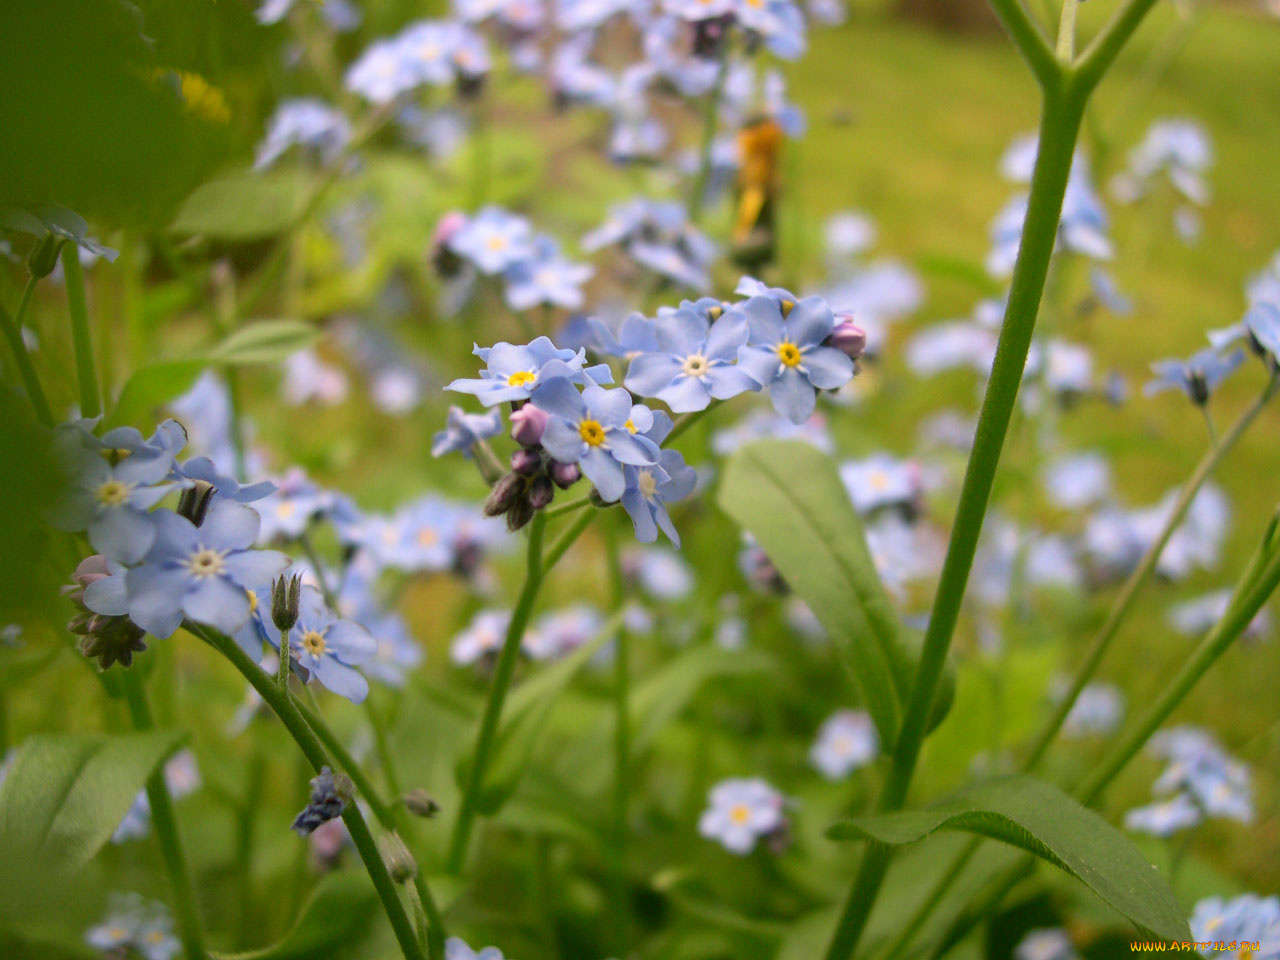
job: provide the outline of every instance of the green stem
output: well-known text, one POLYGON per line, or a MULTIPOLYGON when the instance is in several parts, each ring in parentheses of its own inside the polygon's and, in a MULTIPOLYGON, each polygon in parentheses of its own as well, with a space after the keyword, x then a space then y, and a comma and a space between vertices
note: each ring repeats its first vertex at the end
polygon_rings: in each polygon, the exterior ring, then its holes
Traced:
MULTIPOLYGON (((230 661, 249 682, 281 721, 315 772, 331 764, 328 755, 294 699, 245 654, 236 643, 216 631, 188 623, 184 625, 188 631, 206 641, 230 661)), ((359 856, 368 872, 390 922, 405 960, 423 960, 424 954, 375 841, 357 803, 346 804, 342 817, 359 856)))
POLYGON ((101 399, 92 344, 83 273, 79 258, 79 249, 74 243, 63 244, 61 253, 73 340, 79 390, 81 416, 88 418, 100 416, 102 410, 101 399))
POLYGON ((695 225, 700 222, 705 204, 705 196, 710 177, 713 160, 715 137, 718 130, 720 108, 727 79, 730 61, 728 51, 724 50, 712 90, 708 95, 704 110, 702 135, 699 165, 693 186, 689 204, 689 221, 695 225))
MULTIPOLYGON (((203 960, 207 957, 202 927, 187 861, 178 832, 171 799, 161 764, 147 779, 145 788, 150 807, 152 824, 167 871, 179 935, 187 960, 203 960)), ((121 673, 123 690, 134 727, 140 731, 155 730, 155 724, 141 679, 136 669, 123 669, 121 673)))
POLYGON ((991 6, 1027 62, 1038 82, 1044 87, 1058 78, 1059 68, 1052 49, 1038 26, 1031 18, 1019 0, 989 0, 991 6))
POLYGON ((546 520, 544 513, 540 510, 530 522, 525 580, 511 617, 492 681, 458 814, 451 837, 446 863, 447 872, 460 875, 464 864, 479 799, 505 699, 511 683, 524 635, 541 585, 543 573, 542 539, 546 520))
POLYGON ((596 515, 597 510, 591 510, 580 515, 571 526, 562 532, 546 551, 542 559, 542 575, 545 576, 559 561, 572 545, 591 523, 596 515))
POLYGON ((561 504, 548 507, 544 509, 544 513, 548 519, 552 519, 579 509, 583 507, 591 505, 591 498, 587 495, 574 500, 561 504))
POLYGON ((46 427, 53 428, 55 421, 19 329, 6 309, 0 304, 0 329, 8 343, 29 401, 39 422, 46 427))
MULTIPOLYGON (((1047 86, 1041 117, 1039 146, 1022 238, 992 372, 985 395, 949 543, 916 674, 892 756, 892 765, 877 804, 878 813, 899 810, 905 802, 965 591, 1003 443, 1015 403, 1056 238, 1061 207, 1086 99, 1070 86, 1047 86)), ((826 956, 828 960, 848 960, 854 953, 891 858, 890 847, 872 842, 867 848, 826 956)))
MULTIPOLYGON (((630 780, 629 646, 626 625, 620 621, 616 632, 615 643, 614 711, 615 737, 613 817, 614 841, 612 868, 612 884, 615 936, 614 953, 621 957, 628 953, 630 918, 627 873, 627 848, 630 780)), ((624 587, 617 523, 608 523, 606 527, 608 565, 613 607, 619 617, 623 617, 624 587)))
POLYGON ((33 297, 34 291, 39 281, 35 275, 30 275, 21 295, 18 306, 14 315, 13 321, 18 330, 22 329, 33 297))
POLYGON ((1075 49, 1076 17, 1079 0, 1063 0, 1056 50, 1056 57, 1063 64, 1070 65, 1074 57, 1075 49))

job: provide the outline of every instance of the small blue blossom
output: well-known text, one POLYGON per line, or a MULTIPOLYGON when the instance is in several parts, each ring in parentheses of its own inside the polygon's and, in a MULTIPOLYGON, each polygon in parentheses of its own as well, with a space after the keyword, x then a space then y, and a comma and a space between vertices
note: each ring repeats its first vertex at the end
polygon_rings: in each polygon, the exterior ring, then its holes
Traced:
POLYGON ((1183 119, 1157 121, 1152 125, 1143 141, 1130 154, 1129 173, 1143 190, 1153 178, 1163 171, 1175 189, 1190 201, 1203 206, 1209 200, 1209 188, 1204 179, 1204 173, 1213 163, 1213 149, 1207 133, 1197 122, 1183 119))
POLYGON ((621 320, 616 333, 610 325, 600 318, 593 316, 586 318, 594 338, 592 346, 598 352, 630 361, 642 354, 658 351, 658 343, 654 321, 638 312, 632 312, 621 320))
POLYGON ((346 89, 358 94, 375 105, 385 105, 417 87, 421 79, 421 75, 407 54, 406 47, 399 37, 381 39, 371 44, 347 70, 344 81, 346 89))
POLYGON ((505 960, 502 952, 496 947, 490 946, 478 951, 474 950, 462 940, 456 937, 450 937, 445 943, 445 960, 505 960))
POLYGON ((1055 928, 1051 929, 1035 929, 1028 932, 1014 949, 1014 960, 1077 960, 1078 955, 1066 931, 1055 928))
POLYGON ((583 303, 582 285, 595 273, 590 265, 575 263, 562 256, 556 243, 549 237, 539 235, 534 241, 532 257, 507 267, 503 275, 506 282, 505 299, 513 310, 524 311, 540 305, 558 306, 570 310, 578 309, 583 303))
POLYGON ((1243 363, 1245 358, 1243 351, 1237 350, 1224 356, 1212 348, 1207 348, 1196 353, 1186 360, 1164 360, 1153 363, 1151 369, 1157 378, 1144 385, 1144 393, 1149 396, 1168 389, 1182 390, 1195 404, 1202 405, 1206 403, 1213 390, 1243 363))
POLYGON ((484 208, 449 236, 447 244, 451 251, 472 263, 482 272, 490 275, 499 273, 512 266, 535 257, 531 224, 527 219, 492 205, 484 208))
POLYGON ((107 917, 100 923, 85 931, 84 937, 89 946, 104 953, 134 950, 145 960, 171 960, 182 953, 182 945, 173 932, 172 920, 162 903, 145 901, 137 894, 112 894, 107 917))
POLYGON ((220 472, 212 460, 207 457, 194 457, 174 467, 174 475, 184 481, 206 483, 214 488, 217 496, 241 503, 249 503, 259 501, 275 492, 277 488, 272 481, 264 481, 242 485, 234 477, 220 472))
POLYGON ((1127 829, 1160 837, 1167 837, 1188 828, 1198 825, 1203 819, 1202 812, 1186 793, 1178 793, 1167 799, 1131 809, 1126 812, 1124 822, 1127 829))
POLYGON ((289 563, 281 552, 252 550, 261 523, 255 510, 230 500, 214 498, 200 528, 172 511, 162 510, 154 514, 155 538, 141 565, 130 569, 126 576, 130 619, 149 633, 162 640, 176 631, 186 617, 232 635, 250 618, 250 603, 245 589, 277 577, 289 563))
POLYGON ((660 452, 654 443, 640 435, 631 433, 627 425, 631 418, 633 406, 631 395, 624 389, 606 390, 594 384, 589 385, 580 393, 571 381, 563 377, 555 377, 540 384, 533 390, 531 402, 551 416, 542 435, 542 445, 554 459, 562 463, 577 463, 605 501, 614 502, 621 498, 626 488, 623 465, 657 467, 660 452))
MULTIPOLYGON (((696 471, 685 464, 683 456, 675 450, 660 450, 657 468, 627 465, 624 469, 626 488, 620 500, 632 519, 637 539, 643 543, 655 542, 660 528, 677 548, 681 541, 667 512, 667 504, 683 499, 692 492, 697 480, 696 471)), ((645 438, 660 446, 672 429, 673 423, 668 415, 661 411, 650 413, 644 406, 636 405, 628 422, 640 425, 646 417, 652 425, 640 431, 645 438)))
POLYGON ((878 453, 864 459, 846 461, 839 468, 841 478, 855 508, 864 514, 886 506, 913 506, 922 494, 922 476, 920 464, 910 460, 902 460, 885 453, 878 453))
POLYGON ((274 491, 257 503, 254 508, 261 518, 258 536, 259 543, 266 544, 274 542, 295 540, 301 536, 315 519, 332 509, 335 503, 335 496, 312 481, 301 468, 294 467, 276 481, 274 491))
MULTIPOLYGON (((1114 255, 1114 248, 1108 235, 1109 217, 1095 191, 1082 163, 1075 162, 1065 192, 1057 238, 1057 249, 1076 253, 1094 260, 1110 260, 1114 255)), ((1012 199, 998 215, 991 228, 992 249, 987 259, 988 270, 994 277, 1007 277, 1012 271, 1019 250, 1027 208, 1027 196, 1022 195, 1012 199)))
MULTIPOLYGON (((1272 896, 1264 898, 1247 892, 1228 901, 1218 897, 1202 899, 1196 903, 1190 921, 1193 940, 1200 944, 1238 944, 1238 951, 1232 955, 1233 960, 1280 960, 1280 897, 1272 896), (1251 948, 1252 944, 1259 944, 1258 951, 1251 948)), ((1210 947, 1205 955, 1212 956, 1221 952, 1214 947, 1210 947)))
MULTIPOLYGON (((377 653, 377 644, 364 627, 339 617, 327 607, 319 590, 305 583, 301 591, 299 617, 288 636, 288 648, 297 666, 327 689, 353 702, 362 702, 368 694, 368 681, 354 668, 369 662, 377 653)), ((277 650, 281 650, 281 634, 269 617, 263 621, 268 640, 277 650)))
POLYGON ((1047 495, 1054 504, 1066 510, 1078 510, 1105 499, 1110 495, 1112 475, 1109 461, 1102 454, 1095 452, 1085 452, 1060 458, 1051 463, 1045 471, 1044 482, 1047 495))
POLYGON ((553 379, 563 379, 582 384, 600 384, 612 382, 612 374, 606 364, 584 369, 586 352, 556 348, 549 338, 542 336, 523 346, 502 342, 488 348, 475 347, 473 351, 486 365, 479 378, 453 380, 445 389, 473 395, 485 406, 528 400, 536 387, 553 379))
POLYGON ((675 552, 667 549, 650 547, 633 549, 624 553, 623 562, 624 571, 637 582, 645 593, 657 600, 678 601, 688 596, 694 587, 693 568, 675 552))
POLYGON ((1110 734, 1118 727, 1124 715, 1124 697, 1119 688, 1109 684, 1091 683, 1083 688, 1064 721, 1063 734, 1068 737, 1103 736, 1110 734))
POLYGON ((314 153, 326 164, 333 162, 347 145, 351 136, 351 126, 345 115, 320 99, 300 98, 283 101, 278 107, 268 124, 267 134, 256 150, 254 170, 265 170, 291 147, 298 146, 314 153))
POLYGON ((154 517, 148 512, 179 485, 170 478, 175 454, 185 442, 186 434, 175 421, 165 421, 150 440, 144 440, 139 432, 128 427, 110 431, 99 439, 89 432, 87 422, 62 425, 55 430, 55 446, 71 474, 69 486, 51 519, 57 528, 72 532, 86 531, 92 546, 109 560, 128 564, 138 562, 152 546, 156 535, 154 517))
POLYGON ((522 651, 533 660, 551 660, 565 656, 592 640, 600 631, 604 623, 604 618, 598 610, 586 605, 577 605, 549 613, 540 618, 534 628, 527 634, 522 643, 522 651))
MULTIPOLYGON (((739 0, 734 7, 738 22, 746 29, 762 38, 769 51, 781 59, 794 60, 803 55, 807 45, 805 19, 798 6, 790 0, 739 0)), ((705 5, 705 0, 697 0, 701 5, 705 5)))
POLYGON ((854 771, 871 763, 879 751, 879 742, 876 729, 869 715, 865 711, 853 710, 839 710, 824 721, 809 754, 810 763, 829 780, 842 780, 854 771))
POLYGON ((967 368, 984 375, 989 374, 994 360, 997 336, 995 331, 966 320, 956 320, 932 325, 918 331, 907 344, 906 357, 908 365, 915 374, 923 377, 932 376, 951 369, 967 368))
POLYGON ((840 350, 822 345, 835 327, 834 316, 823 297, 809 297, 797 302, 790 294, 776 295, 772 293, 753 297, 732 309, 745 315, 749 332, 749 342, 739 350, 739 367, 768 391, 775 410, 797 424, 804 422, 815 410, 817 390, 838 389, 854 376, 854 362, 840 350))
POLYGON ((723 780, 711 789, 708 798, 708 807, 699 818, 698 831, 705 838, 717 841, 727 850, 738 855, 749 854, 759 841, 783 830, 786 824, 784 796, 761 778, 723 780))
POLYGON ((707 308, 688 303, 657 318, 653 326, 657 349, 634 358, 631 362, 624 383, 628 389, 643 396, 661 399, 676 413, 704 410, 713 399, 724 400, 745 392, 759 390, 762 385, 734 364, 740 349, 747 344, 748 330, 746 315, 736 312, 723 313, 723 306, 717 302, 710 309, 715 322, 709 322, 707 308))
POLYGON ((460 452, 469 459, 471 448, 478 442, 498 435, 504 429, 500 410, 495 409, 486 414, 468 414, 460 407, 452 404, 448 411, 445 429, 436 433, 433 438, 431 452, 433 457, 438 457, 454 452, 460 452))
MULTIPOLYGON (((450 645, 450 658, 456 666, 470 666, 488 655, 497 655, 504 641, 512 613, 507 610, 481 610, 473 618, 468 626, 453 638, 450 645)), ((525 643, 530 642, 525 636, 525 643)))

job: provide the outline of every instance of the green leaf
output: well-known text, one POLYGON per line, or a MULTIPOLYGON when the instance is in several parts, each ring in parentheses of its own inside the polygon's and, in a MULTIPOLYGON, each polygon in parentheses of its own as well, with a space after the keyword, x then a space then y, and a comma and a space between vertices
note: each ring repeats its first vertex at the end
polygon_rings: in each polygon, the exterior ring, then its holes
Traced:
POLYGON ((306 183, 299 174, 282 171, 265 175, 245 174, 210 181, 195 189, 182 204, 170 228, 175 233, 186 235, 200 234, 213 239, 235 241, 257 240, 277 234, 288 228, 302 207, 306 183))
POLYGON ((138 369, 126 382, 113 409, 106 419, 106 428, 129 425, 141 428, 153 419, 155 410, 187 391, 207 364, 201 360, 186 359, 157 362, 138 369))
POLYGON ((1023 849, 1071 874, 1146 934, 1168 940, 1188 939, 1186 917, 1166 882, 1129 839, 1097 815, 1043 780, 1019 775, 975 785, 930 808, 854 819, 833 826, 827 833, 832 839, 869 839, 893 846, 912 843, 938 830, 959 830, 986 836, 1023 849))
POLYGON ((144 786, 147 778, 180 744, 184 735, 178 731, 156 731, 118 736, 84 735, 35 736, 29 739, 20 750, 0 791, 0 858, 6 862, 38 863, 42 871, 71 873, 83 868, 109 839, 144 786))
POLYGON ((327 960, 332 957, 349 955, 353 947, 368 935, 373 921, 379 914, 378 897, 366 873, 354 871, 344 871, 326 875, 317 885, 304 905, 293 928, 276 944, 256 950, 240 953, 219 955, 221 960, 327 960))
POLYGON ((234 331, 204 355, 209 363, 228 365, 270 364, 282 361, 290 355, 315 343, 323 332, 310 322, 290 319, 274 319, 252 322, 234 331))
MULTIPOLYGON (((895 741, 915 669, 916 643, 911 640, 882 585, 866 543, 863 527, 832 459, 806 442, 766 440, 748 444, 735 453, 727 464, 718 497, 721 508, 758 541, 789 586, 806 602, 851 667, 856 684, 886 747, 895 741)), ((941 722, 954 691, 954 677, 949 669, 934 707, 930 728, 941 722)))
MULTIPOLYGON (((531 677, 514 690, 508 698, 502 721, 495 738, 493 749, 477 804, 479 812, 491 816, 498 812, 515 791, 526 770, 543 727, 560 694, 580 670, 616 632, 620 619, 616 616, 610 619, 594 639, 531 677)), ((458 783, 465 783, 469 773, 471 759, 468 755, 457 767, 458 783)))

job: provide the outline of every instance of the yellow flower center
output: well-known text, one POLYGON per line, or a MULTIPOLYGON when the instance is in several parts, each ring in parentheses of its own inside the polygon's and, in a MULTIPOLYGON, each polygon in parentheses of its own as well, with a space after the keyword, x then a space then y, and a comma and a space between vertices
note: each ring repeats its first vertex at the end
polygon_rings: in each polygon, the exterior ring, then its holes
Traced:
POLYGON ((435 545, 438 541, 438 534, 434 529, 428 528, 422 528, 417 535, 417 541, 420 546, 427 547, 435 545))
POLYGON ((187 564, 193 576, 201 578, 206 578, 222 574, 225 568, 223 553, 209 548, 205 548, 198 551, 189 558, 187 564))
POLYGON ((315 630, 306 630, 301 637, 301 644, 306 651, 314 656, 319 656, 324 654, 327 649, 327 645, 323 635, 315 630))
POLYGON ((802 356, 800 349, 794 344, 789 342, 782 342, 776 348, 776 352, 782 364, 788 367, 795 367, 800 363, 802 356))
POLYGON ((736 824, 743 824, 747 822, 750 817, 750 809, 746 806, 741 804, 732 807, 729 813, 730 819, 736 824))
POLYGON ((605 432, 603 427, 597 420, 587 419, 580 422, 579 429, 580 435, 584 442, 593 447, 600 446, 605 441, 605 432))
POLYGON ((96 492, 96 500, 105 506, 120 506, 127 501, 131 488, 130 484, 115 480, 110 480, 99 486, 96 492))
POLYGON ((131 455, 132 451, 122 448, 104 448, 100 450, 101 455, 110 463, 114 465, 118 463, 125 458, 131 455))
POLYGON ((724 308, 718 305, 716 306, 709 307, 707 312, 710 319, 715 320, 719 318, 724 312, 724 308))
POLYGON ((488 239, 486 244, 489 250, 497 252, 504 249, 507 243, 506 238, 500 235, 493 235, 488 239))
POLYGON ((780 307, 783 317, 787 317, 795 305, 794 301, 788 300, 782 300, 780 303, 780 307))
POLYGON ((246 592, 250 608, 250 613, 253 614, 257 612, 259 601, 258 597, 255 591, 251 589, 246 589, 246 592))
POLYGON ((286 500, 279 503, 276 509, 278 517, 283 518, 287 518, 293 515, 296 510, 296 504, 292 501, 286 500))
POLYGON ((165 938, 165 934, 161 931, 155 930, 148 933, 147 938, 148 942, 155 944, 160 944, 165 938))
POLYGON ((688 376, 696 378, 701 378, 706 375, 709 369, 709 363, 703 355, 695 353, 686 357, 683 363, 683 372, 688 376))
POLYGON ((637 432, 637 428, 632 419, 625 420, 624 427, 629 433, 634 434, 637 432))
POLYGON ((638 488, 642 495, 647 499, 651 499, 655 496, 657 487, 657 482, 652 472, 648 470, 643 470, 638 473, 637 482, 638 488))
POLYGON ((870 477, 870 484, 873 489, 877 491, 885 491, 889 486, 889 477, 884 473, 876 470, 870 477))
POLYGON ((507 380, 508 386, 515 387, 524 387, 536 380, 536 374, 530 371, 517 371, 508 376, 507 380))

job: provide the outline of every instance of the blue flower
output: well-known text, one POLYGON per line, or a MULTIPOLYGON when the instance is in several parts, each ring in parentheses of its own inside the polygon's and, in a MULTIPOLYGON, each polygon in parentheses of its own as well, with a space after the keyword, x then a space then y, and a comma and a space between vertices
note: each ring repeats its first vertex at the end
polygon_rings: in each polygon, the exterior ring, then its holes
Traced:
POLYGON ((542 436, 542 445, 554 459, 562 463, 577 463, 606 502, 616 502, 626 490, 624 465, 655 467, 659 458, 658 447, 651 441, 628 430, 627 423, 631 418, 633 406, 631 395, 624 389, 606 390, 592 383, 580 393, 567 378, 557 377, 540 384, 534 391, 531 399, 534 405, 551 415, 542 436))
POLYGON ((839 710, 830 716, 822 725, 809 754, 811 764, 830 780, 842 780, 855 770, 872 762, 879 751, 879 742, 876 729, 869 715, 865 711, 839 710))
POLYGON ((1014 952, 1014 960, 1077 960, 1078 955, 1066 931, 1059 929, 1035 929, 1028 932, 1017 945, 1014 952))
POLYGON ((713 399, 724 400, 748 391, 760 390, 760 384, 735 364, 739 349, 747 344, 748 329, 746 316, 738 312, 723 313, 723 306, 715 301, 709 315, 718 318, 709 324, 707 308, 689 304, 659 316, 653 324, 657 350, 634 357, 623 384, 630 390, 643 396, 661 399, 676 413, 704 410, 713 399))
POLYGON ((507 304, 515 311, 524 311, 542 304, 558 306, 570 310, 579 308, 583 301, 582 286, 594 273, 592 266, 572 262, 562 256, 555 241, 546 236, 538 236, 534 241, 532 257, 509 266, 505 272, 507 304))
POLYGON ((475 347, 473 353, 487 364, 479 378, 458 379, 451 382, 445 389, 474 395, 486 406, 529 399, 535 387, 552 379, 562 378, 578 383, 612 383, 612 374, 607 366, 602 365, 584 369, 585 352, 556 348, 550 339, 542 336, 523 346, 502 342, 488 348, 475 347))
POLYGON ((1164 360, 1154 363, 1151 368, 1157 378, 1144 385, 1144 393, 1149 396, 1167 389, 1177 389, 1182 391, 1194 402, 1199 405, 1205 404, 1213 390, 1231 373, 1244 363, 1244 351, 1236 350, 1224 357, 1211 347, 1198 352, 1186 360, 1164 360))
POLYGON ((175 421, 165 421, 149 441, 131 427, 112 431, 97 439, 83 422, 57 427, 54 442, 71 472, 69 487, 50 520, 60 529, 72 532, 86 531, 94 548, 110 560, 128 564, 138 562, 152 546, 156 534, 151 509, 178 485, 169 480, 175 454, 185 441, 185 434, 175 421))
POLYGON ((267 133, 257 150, 254 166, 255 170, 263 170, 269 167, 291 147, 296 145, 313 152, 326 164, 335 160, 351 139, 351 126, 345 115, 322 100, 315 98, 299 98, 284 101, 278 106, 269 123, 267 133))
MULTIPOLYGON (((683 456, 675 450, 660 450, 657 468, 626 465, 623 470, 627 486, 620 500, 632 520, 637 539, 643 543, 655 542, 660 528, 677 548, 681 542, 667 511, 667 504, 683 499, 691 493, 697 481, 697 471, 685 464, 683 456)), ((641 429, 642 436, 659 446, 674 426, 671 418, 662 411, 650 413, 644 406, 636 405, 628 422, 640 426, 647 418, 651 424, 647 429, 641 429)))
POLYGON ((1203 816, 1200 810, 1186 793, 1178 793, 1167 799, 1131 809, 1126 812, 1124 822, 1126 829, 1162 837, 1166 837, 1189 827, 1195 826, 1202 821, 1203 816))
POLYGON ((806 33, 804 17, 799 8, 789 0, 742 0, 736 4, 735 11, 739 22, 748 30, 760 36, 771 53, 780 58, 790 60, 798 59, 806 50, 806 33))
POLYGON ((535 254, 531 227, 527 219, 492 205, 484 208, 450 236, 447 243, 450 250, 472 263, 485 274, 496 274, 517 263, 532 258, 535 254))
POLYGON ((451 937, 446 941, 445 950, 445 960, 504 960, 502 952, 497 948, 492 946, 486 947, 479 951, 475 951, 459 938, 451 937))
POLYGON ((398 38, 408 69, 420 82, 436 86, 447 86, 455 80, 453 57, 460 38, 458 25, 440 21, 422 20, 409 25, 399 34, 398 38))
POLYGON ((379 40, 370 45, 351 66, 346 73, 344 81, 346 89, 358 94, 374 104, 385 105, 418 86, 421 76, 407 54, 406 46, 399 37, 379 40))
POLYGON ((163 904, 156 902, 146 902, 136 894, 113 894, 110 900, 110 910, 103 922, 85 930, 85 941, 96 950, 111 953, 134 949, 145 960, 171 960, 182 953, 182 944, 172 932, 172 921, 163 904))
MULTIPOLYGON (((327 607, 319 590, 305 583, 301 592, 299 618, 289 633, 288 648, 298 666, 327 689, 356 703, 362 702, 368 694, 368 681, 354 668, 371 660, 377 653, 377 644, 364 628, 353 622, 341 619, 327 607)), ((268 618, 264 623, 268 639, 278 651, 281 647, 281 633, 268 618)))
POLYGON ((301 468, 293 467, 279 480, 272 493, 254 506, 261 520, 258 536, 259 542, 264 544, 279 540, 294 540, 301 536, 316 517, 333 509, 336 504, 336 496, 313 483, 301 468))
POLYGON ((479 441, 496 436, 502 431, 503 424, 500 410, 496 409, 486 414, 468 414, 461 407, 450 405, 445 429, 434 434, 431 452, 433 457, 439 457, 452 452, 460 452, 469 459, 471 447, 479 441))
POLYGON ((215 498, 200 528, 168 509, 153 515, 155 538, 141 565, 130 569, 126 576, 130 618, 150 634, 163 639, 176 631, 186 617, 233 635, 249 618, 251 608, 245 588, 271 580, 287 567, 289 559, 279 552, 252 550, 261 523, 256 511, 233 501, 215 498))
POLYGON ((217 496, 243 503, 259 501, 275 492, 277 488, 273 482, 267 481, 242 485, 233 477, 219 472, 213 461, 207 457, 194 457, 175 467, 174 472, 176 476, 184 480, 207 483, 215 489, 217 496))
POLYGON ((586 318, 594 337, 594 349, 607 355, 630 360, 641 354, 653 352, 658 349, 658 345, 654 321, 638 312, 632 312, 622 320, 616 333, 605 321, 593 316, 586 318))
POLYGON ((817 389, 837 389, 850 380, 854 373, 854 362, 840 350, 822 345, 835 327, 833 314, 823 298, 812 296, 796 303, 792 298, 766 294, 754 296, 731 311, 744 313, 749 328, 749 342, 739 350, 739 367, 768 391, 775 410, 797 424, 804 422, 815 410, 817 389))
POLYGON ((1218 897, 1211 897, 1196 902, 1190 922, 1193 939, 1200 944, 1216 943, 1259 944, 1260 948, 1256 951, 1245 948, 1232 955, 1251 960, 1278 960, 1280 956, 1280 897, 1274 896, 1263 898, 1247 892, 1228 901, 1218 897))

